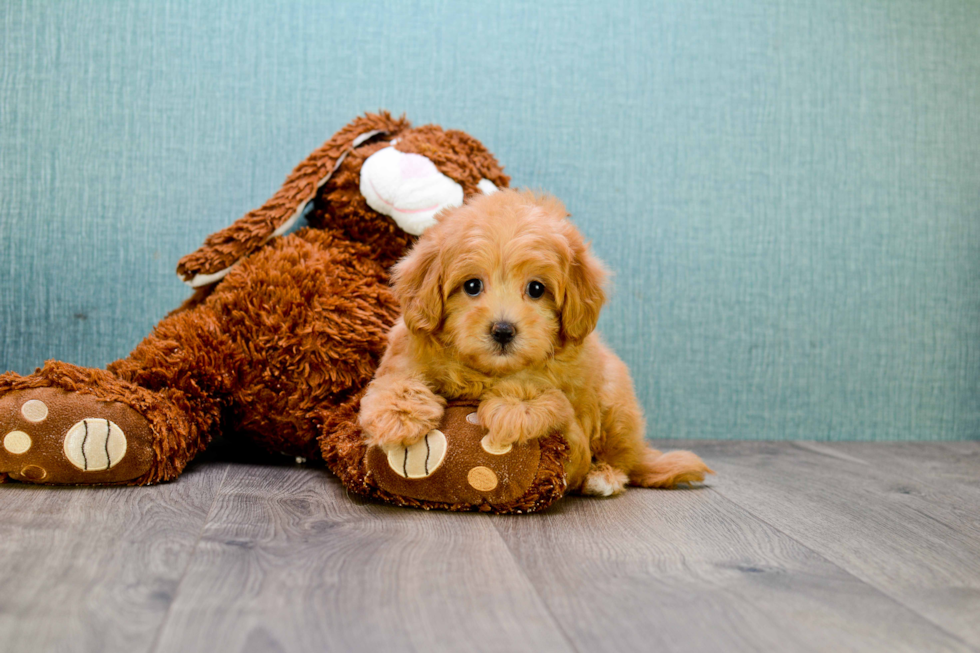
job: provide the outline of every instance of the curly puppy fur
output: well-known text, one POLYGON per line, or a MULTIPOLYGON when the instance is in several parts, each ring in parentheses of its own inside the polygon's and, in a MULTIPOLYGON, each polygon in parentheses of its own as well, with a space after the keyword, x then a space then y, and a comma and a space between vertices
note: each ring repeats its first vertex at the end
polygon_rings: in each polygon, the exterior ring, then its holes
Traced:
POLYGON ((413 444, 439 424, 446 398, 479 400, 478 418, 498 445, 530 440, 560 429, 571 448, 566 471, 569 490, 606 497, 623 492, 627 484, 649 487, 666 487, 701 481, 711 470, 693 453, 680 451, 664 454, 649 447, 644 440, 644 420, 627 367, 600 339, 595 329, 605 297, 606 271, 569 219, 565 207, 553 196, 506 190, 486 196, 477 196, 462 207, 443 213, 392 272, 393 288, 404 314, 390 331, 387 351, 361 403, 359 421, 369 443, 384 447, 413 444))

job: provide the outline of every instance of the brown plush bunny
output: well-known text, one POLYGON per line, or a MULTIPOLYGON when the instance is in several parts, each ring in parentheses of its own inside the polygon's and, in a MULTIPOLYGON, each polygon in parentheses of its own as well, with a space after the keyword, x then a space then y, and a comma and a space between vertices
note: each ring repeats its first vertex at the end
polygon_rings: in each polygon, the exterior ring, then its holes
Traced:
POLYGON ((388 472, 371 465, 354 420, 361 391, 374 374, 399 307, 388 289, 388 271, 443 208, 460 205, 466 197, 508 186, 509 180, 493 156, 472 136, 431 125, 416 128, 383 112, 356 118, 300 164, 270 201, 207 239, 200 249, 180 260, 177 273, 197 291, 181 307, 169 314, 129 356, 99 371, 50 360, 30 376, 0 374, 0 480, 55 484, 145 484, 174 479, 217 433, 247 437, 271 452, 324 459, 353 490, 409 505, 486 509, 489 503, 506 503, 505 510, 544 505, 564 491, 561 464, 545 464, 562 456, 559 437, 544 457, 532 452, 510 462, 531 470, 521 483, 475 496, 470 488, 461 495, 445 479, 453 459, 468 450, 467 427, 444 426, 448 455, 438 474, 415 477, 402 501, 398 489, 383 485, 388 472), (288 228, 305 212, 310 226, 284 236, 288 228))

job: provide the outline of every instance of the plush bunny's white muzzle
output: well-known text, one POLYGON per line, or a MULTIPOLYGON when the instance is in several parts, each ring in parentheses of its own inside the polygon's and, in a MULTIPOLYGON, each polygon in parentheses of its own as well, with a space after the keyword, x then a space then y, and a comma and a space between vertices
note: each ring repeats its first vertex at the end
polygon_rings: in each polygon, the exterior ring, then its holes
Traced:
MULTIPOLYGON (((401 152, 392 145, 373 154, 364 161, 361 168, 360 191, 371 208, 394 219, 400 228, 413 235, 419 235, 435 223, 435 215, 441 210, 462 205, 465 194, 461 185, 440 172, 429 158, 418 154, 401 152)), ((497 190, 496 185, 484 178, 478 185, 481 191, 488 194, 497 190)))
POLYGON ((464 194, 461 185, 440 172, 428 158, 418 154, 404 153, 391 146, 378 151, 366 159, 361 168, 360 191, 371 208, 394 219, 401 229, 413 235, 419 235, 427 228, 435 223, 434 216, 443 209, 462 205, 464 194))

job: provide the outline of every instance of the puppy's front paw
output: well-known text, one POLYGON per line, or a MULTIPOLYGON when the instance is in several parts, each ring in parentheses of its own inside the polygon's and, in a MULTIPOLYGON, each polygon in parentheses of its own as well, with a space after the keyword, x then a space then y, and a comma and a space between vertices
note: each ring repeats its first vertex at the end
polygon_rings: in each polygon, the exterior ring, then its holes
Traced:
POLYGON ((488 440, 491 447, 498 449, 504 449, 516 442, 525 442, 530 439, 526 431, 523 418, 526 412, 522 402, 518 399, 502 398, 496 397, 482 401, 479 406, 477 413, 480 424, 489 431, 488 440))
POLYGON ((504 448, 514 443, 524 443, 544 436, 556 429, 561 428, 573 418, 573 411, 566 397, 557 390, 547 390, 534 399, 526 400, 517 397, 501 396, 490 397, 483 400, 478 409, 479 422, 489 431, 489 443, 494 446, 504 448))
POLYGON ((437 396, 425 387, 406 383, 389 387, 385 389, 366 393, 361 402, 359 422, 368 445, 376 445, 386 449, 397 446, 407 447, 419 441, 430 431, 438 426, 443 416, 445 400, 437 396))

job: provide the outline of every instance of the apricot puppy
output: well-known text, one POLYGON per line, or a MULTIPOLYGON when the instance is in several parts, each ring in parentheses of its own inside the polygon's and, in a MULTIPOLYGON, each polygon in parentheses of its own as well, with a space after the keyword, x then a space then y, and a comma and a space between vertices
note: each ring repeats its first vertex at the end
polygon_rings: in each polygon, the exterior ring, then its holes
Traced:
POLYGON ((506 190, 476 197, 461 207, 443 212, 393 270, 393 288, 404 315, 390 330, 387 350, 361 404, 359 422, 369 443, 384 447, 412 445, 440 423, 446 398, 479 400, 478 417, 496 446, 527 441, 560 429, 571 448, 566 470, 569 490, 605 496, 621 493, 627 484, 648 487, 666 487, 700 481, 711 471, 694 453, 679 451, 662 454, 644 441, 644 420, 627 367, 600 339, 595 329, 605 297, 606 272, 568 217, 565 207, 555 198, 524 191, 506 190))

